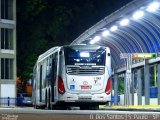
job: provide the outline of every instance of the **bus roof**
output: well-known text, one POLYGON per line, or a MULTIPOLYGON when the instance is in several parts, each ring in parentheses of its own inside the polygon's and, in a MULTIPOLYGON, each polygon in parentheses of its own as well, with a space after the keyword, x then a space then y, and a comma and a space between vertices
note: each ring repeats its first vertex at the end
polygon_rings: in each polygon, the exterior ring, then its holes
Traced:
POLYGON ((73 47, 78 49, 82 49, 87 47, 89 49, 94 49, 95 48, 96 49, 102 47, 106 47, 104 46, 97 45, 83 44, 77 44, 73 45, 65 45, 62 47, 73 47))
POLYGON ((83 48, 81 49, 85 48, 86 48, 86 45, 88 49, 98 48, 101 47, 106 47, 104 46, 94 45, 82 44, 78 44, 76 45, 69 45, 59 46, 53 47, 48 50, 39 56, 37 61, 36 64, 39 62, 40 62, 55 52, 62 47, 76 47, 77 49, 80 48, 78 49, 83 48))
POLYGON ((61 48, 57 46, 58 47, 53 47, 48 50, 42 54, 38 57, 38 61, 36 62, 40 62, 41 61, 52 54, 53 53, 59 49, 57 48, 61 48))

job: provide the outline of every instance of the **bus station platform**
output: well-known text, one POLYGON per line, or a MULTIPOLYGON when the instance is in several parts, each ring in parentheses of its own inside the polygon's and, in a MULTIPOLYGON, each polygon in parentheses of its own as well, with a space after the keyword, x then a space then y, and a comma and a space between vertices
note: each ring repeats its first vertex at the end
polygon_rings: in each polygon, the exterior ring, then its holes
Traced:
POLYGON ((123 106, 108 106, 100 105, 99 108, 103 110, 103 109, 107 110, 105 109, 112 110, 117 110, 124 111, 122 110, 128 111, 126 110, 131 111, 149 111, 156 112, 160 112, 160 105, 137 105, 123 106))

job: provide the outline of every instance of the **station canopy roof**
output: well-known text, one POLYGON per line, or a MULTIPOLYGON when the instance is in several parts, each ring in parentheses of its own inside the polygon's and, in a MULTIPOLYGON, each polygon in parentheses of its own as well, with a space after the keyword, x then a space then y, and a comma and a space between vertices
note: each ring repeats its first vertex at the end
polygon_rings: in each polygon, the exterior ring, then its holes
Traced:
POLYGON ((108 46, 111 50, 112 62, 112 67, 116 68, 116 67, 122 65, 120 64, 124 64, 124 59, 120 59, 120 53, 155 53, 160 52, 160 0, 134 0, 108 16, 107 16, 103 19, 87 30, 83 33, 70 44, 95 44, 104 46, 108 46))

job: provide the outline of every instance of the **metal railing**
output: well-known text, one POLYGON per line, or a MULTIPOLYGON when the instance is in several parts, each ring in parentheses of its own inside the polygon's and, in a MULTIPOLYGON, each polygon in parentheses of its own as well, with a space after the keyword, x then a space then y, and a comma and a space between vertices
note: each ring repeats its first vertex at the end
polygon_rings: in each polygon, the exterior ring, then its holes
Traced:
POLYGON ((4 107, 11 106, 9 107, 16 106, 25 106, 25 104, 23 102, 24 98, 22 97, 15 97, 17 98, 13 97, 0 97, 0 107, 4 107))

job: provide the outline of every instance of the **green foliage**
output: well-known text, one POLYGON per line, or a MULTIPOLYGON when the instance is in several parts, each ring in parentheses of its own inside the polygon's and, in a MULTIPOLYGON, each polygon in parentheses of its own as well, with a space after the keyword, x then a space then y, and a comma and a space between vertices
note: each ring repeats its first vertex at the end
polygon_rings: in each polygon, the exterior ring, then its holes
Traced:
POLYGON ((124 78, 120 78, 122 77, 118 78, 118 90, 119 94, 124 94, 124 78))
POLYGON ((27 12, 29 15, 30 16, 36 16, 37 15, 44 10, 45 10, 47 3, 43 0, 27 0, 26 3, 27 7, 26 8, 27 12))
POLYGON ((29 55, 25 60, 25 64, 27 65, 26 69, 23 73, 23 78, 26 79, 31 75, 33 71, 33 67, 35 63, 36 59, 36 55, 32 53, 32 54, 29 55))

